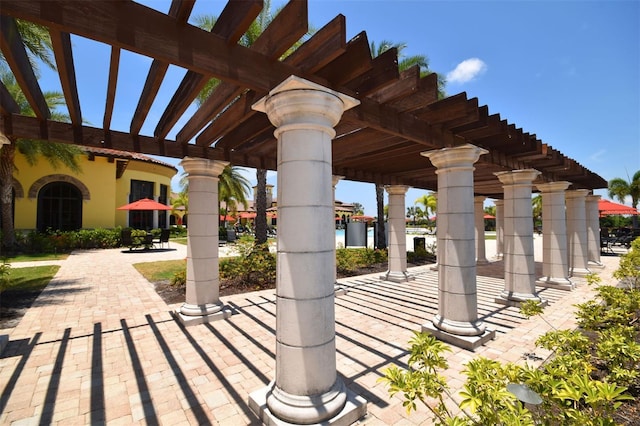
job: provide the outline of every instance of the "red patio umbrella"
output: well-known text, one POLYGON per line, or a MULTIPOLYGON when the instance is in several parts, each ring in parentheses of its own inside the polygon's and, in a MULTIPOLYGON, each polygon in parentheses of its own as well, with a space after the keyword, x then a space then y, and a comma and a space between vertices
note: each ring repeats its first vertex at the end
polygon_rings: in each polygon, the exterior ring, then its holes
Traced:
POLYGON ((117 210, 171 210, 173 207, 168 206, 147 198, 141 199, 117 208, 117 210))
POLYGON ((600 217, 611 215, 638 215, 638 210, 633 208, 633 207, 617 203, 607 200, 602 199, 598 201, 598 208, 600 217))

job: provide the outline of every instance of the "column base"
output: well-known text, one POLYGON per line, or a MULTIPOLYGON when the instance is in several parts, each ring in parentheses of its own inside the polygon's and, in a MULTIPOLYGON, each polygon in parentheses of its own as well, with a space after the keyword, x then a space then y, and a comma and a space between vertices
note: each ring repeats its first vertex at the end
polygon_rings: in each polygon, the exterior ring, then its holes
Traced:
POLYGON ((430 270, 438 272, 436 271, 440 270, 438 268, 438 264, 437 262, 433 264, 430 268, 430 270))
POLYGON ((407 272, 395 271, 388 271, 379 277, 381 280, 399 283, 400 282, 407 282, 413 280, 415 280, 415 276, 412 275, 407 272))
POLYGON ((338 283, 335 283, 334 286, 335 297, 346 295, 348 291, 346 286, 342 285, 338 283))
POLYGON ((176 311, 177 316, 179 320, 183 325, 188 326, 213 322, 228 318, 232 315, 232 310, 229 309, 222 304, 193 305, 185 303, 176 311))
POLYGON ((494 299, 494 302, 498 304, 514 307, 520 307, 521 303, 529 300, 533 300, 539 302, 542 307, 548 306, 548 301, 539 297, 539 296, 532 294, 528 294, 514 293, 510 294, 506 293, 502 293, 494 299))
MULTIPOLYGON (((365 399, 355 394, 347 388, 343 386, 343 392, 345 393, 346 401, 342 409, 329 419, 319 420, 312 419, 308 422, 304 422, 298 419, 293 422, 286 421, 276 417, 267 404, 267 398, 271 396, 275 386, 275 382, 271 382, 268 386, 253 392, 249 396, 249 407, 260 419, 266 425, 282 426, 308 424, 315 424, 345 426, 350 425, 354 423, 366 415, 367 409, 367 403, 365 399)), ((320 411, 325 407, 315 407, 310 410, 312 415, 317 416, 320 411)))
POLYGON ((573 277, 584 277, 592 273, 591 272, 590 270, 586 268, 572 268, 574 269, 570 269, 570 276, 573 277))
POLYGON ((589 261, 588 264, 588 269, 604 269, 605 267, 605 265, 603 263, 595 261, 589 261))
POLYGON ((493 258, 495 261, 499 261, 504 259, 504 257, 503 253, 498 253, 500 254, 496 254, 493 258))
POLYGON ((575 288, 575 284, 569 280, 565 278, 541 277, 535 282, 536 286, 547 288, 551 288, 561 290, 571 291, 575 288))
POLYGON ((476 265, 487 265, 491 263, 489 260, 485 259, 477 259, 476 261, 476 265))
POLYGON ((428 322, 422 325, 421 331, 432 335, 439 340, 467 350, 473 351, 477 348, 483 345, 489 341, 495 339, 495 330, 491 330, 485 329, 482 334, 475 336, 466 336, 458 335, 441 330, 432 323, 428 322))

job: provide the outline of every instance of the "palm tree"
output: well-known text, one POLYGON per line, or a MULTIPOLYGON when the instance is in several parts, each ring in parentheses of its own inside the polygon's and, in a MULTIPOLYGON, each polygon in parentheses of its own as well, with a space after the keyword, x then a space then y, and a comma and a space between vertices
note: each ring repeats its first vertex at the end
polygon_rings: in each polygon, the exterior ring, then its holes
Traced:
MULTIPOLYGON (((257 182, 255 206, 256 213, 255 224, 255 241, 258 245, 267 242, 266 187, 267 179, 266 181, 267 170, 258 168, 256 171, 256 178, 257 182)), ((239 44, 248 47, 252 45, 269 25, 277 15, 281 8, 277 9, 275 13, 271 13, 270 0, 265 0, 261 12, 252 23, 240 39, 239 44)), ((213 91, 221 82, 216 79, 211 79, 198 95, 196 101, 200 105, 205 102, 213 91)), ((196 16, 196 25, 206 30, 211 30, 217 19, 215 16, 207 15, 196 16)), ((292 52, 303 42, 304 38, 288 50, 283 56, 283 58, 287 56, 292 52)), ((311 35, 315 30, 310 28, 306 36, 311 35)))
MULTIPOLYGON (((17 150, 24 156, 30 165, 35 165, 40 157, 44 157, 54 168, 63 165, 77 173, 81 171, 76 157, 83 152, 78 146, 54 143, 39 140, 19 139, 9 138, 11 144, 0 147, 0 197, 2 229, 2 249, 12 250, 16 243, 13 219, 13 197, 12 190, 13 174, 15 167, 15 155, 17 150)), ((5 68, 0 74, 0 79, 20 108, 20 113, 24 115, 36 116, 17 83, 14 76, 5 68)), ((47 104, 52 111, 51 118, 60 121, 68 121, 67 115, 56 112, 55 108, 64 104, 64 95, 58 92, 43 92, 47 104)))
MULTIPOLYGON (((627 181, 622 178, 615 178, 610 180, 608 184, 608 196, 613 199, 617 199, 619 202, 624 203, 627 197, 631 197, 631 204, 634 209, 637 208, 640 197, 640 170, 637 170, 631 179, 627 181)), ((637 218, 636 214, 633 218, 633 225, 634 229, 638 227, 637 218)))
POLYGON ((539 231, 542 226, 542 198, 541 194, 538 194, 532 198, 532 213, 534 230, 539 231))
POLYGON ((176 197, 171 199, 170 203, 172 207, 171 214, 177 217, 177 225, 182 225, 183 218, 188 215, 188 194, 187 190, 183 189, 178 193, 176 197), (183 212, 181 217, 178 213, 181 209, 183 212))
POLYGON ((246 210, 247 202, 246 197, 251 188, 249 181, 240 173, 241 168, 228 165, 224 169, 219 178, 218 188, 220 200, 225 202, 225 218, 224 222, 226 227, 226 215, 230 212, 237 212, 237 208, 238 204, 243 204, 246 210))
POLYGON ((424 214, 428 217, 436 213, 437 207, 437 199, 436 194, 432 192, 419 197, 415 200, 415 204, 422 204, 424 207, 424 214))
MULTIPOLYGON (((52 45, 48 29, 45 27, 27 21, 23 21, 18 19, 16 25, 21 36, 25 47, 27 51, 29 60, 32 67, 37 76, 39 70, 38 61, 55 70, 56 68, 52 55, 52 45)), ((6 71, 8 68, 4 55, 0 50, 0 69, 6 71)))
MULTIPOLYGON (((387 40, 382 40, 378 45, 372 40, 370 47, 371 54, 376 57, 393 48, 397 49, 398 59, 398 70, 403 71, 414 66, 419 66, 421 78, 434 72, 429 69, 428 62, 428 58, 424 55, 420 55, 406 56, 402 53, 407 46, 406 43, 394 43, 387 40)), ((379 218, 383 216, 383 209, 384 204, 383 199, 384 191, 381 185, 376 183, 376 193, 377 213, 379 218)), ((384 222, 379 220, 377 232, 378 242, 382 242, 383 246, 377 248, 384 248, 386 247, 384 222)), ((438 99, 443 99, 446 95, 444 90, 445 80, 438 74, 438 99)))

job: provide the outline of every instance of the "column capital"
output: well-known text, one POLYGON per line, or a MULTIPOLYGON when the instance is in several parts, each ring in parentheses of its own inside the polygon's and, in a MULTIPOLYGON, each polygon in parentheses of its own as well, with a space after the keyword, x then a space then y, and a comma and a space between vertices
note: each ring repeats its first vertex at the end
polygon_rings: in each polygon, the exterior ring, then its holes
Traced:
POLYGON ((571 183, 567 181, 557 181, 555 182, 551 182, 536 184, 537 189, 542 192, 559 192, 567 190, 571 183))
POLYGON ((471 144, 465 144, 465 145, 422 152, 419 154, 428 158, 437 169, 460 166, 467 166, 473 164, 478 161, 480 156, 489 152, 484 149, 471 144))
POLYGON ((507 185, 530 184, 536 179, 540 172, 534 169, 525 169, 521 170, 517 170, 500 172, 493 173, 499 179, 502 184, 507 185))
POLYGON ((478 196, 474 196, 474 202, 483 202, 485 201, 487 197, 485 196, 480 195, 478 196))
POLYGON ((586 201, 589 202, 597 202, 602 198, 600 197, 602 196, 598 195, 591 194, 586 196, 586 201))
POLYGON ((589 194, 589 190, 585 189, 578 189, 574 190, 570 190, 565 193, 566 198, 585 198, 589 194))
POLYGON ((184 157, 179 164, 183 167, 186 173, 191 177, 199 176, 202 177, 211 177, 218 178, 228 164, 229 166, 229 162, 216 160, 212 160, 201 158, 184 157))
POLYGON ((494 201, 494 205, 497 206, 504 206, 504 200, 502 199, 497 199, 495 200, 494 201))
POLYGON ((290 76, 252 106, 254 110, 266 113, 270 121, 276 128, 274 134, 277 138, 279 134, 285 131, 299 129, 309 130, 313 128, 324 131, 334 137, 336 132, 333 128, 339 121, 344 111, 354 107, 361 103, 358 99, 348 96, 307 80, 294 76, 290 76))
POLYGON ((332 175, 332 184, 334 188, 336 187, 340 180, 344 179, 345 177, 346 176, 332 175))
POLYGON ((0 132, 0 147, 2 147, 2 145, 7 145, 11 144, 11 142, 1 130, 0 132))
POLYGON ((411 186, 401 185, 385 185, 384 187, 387 193, 391 195, 402 195, 406 194, 406 193, 410 187, 411 186))

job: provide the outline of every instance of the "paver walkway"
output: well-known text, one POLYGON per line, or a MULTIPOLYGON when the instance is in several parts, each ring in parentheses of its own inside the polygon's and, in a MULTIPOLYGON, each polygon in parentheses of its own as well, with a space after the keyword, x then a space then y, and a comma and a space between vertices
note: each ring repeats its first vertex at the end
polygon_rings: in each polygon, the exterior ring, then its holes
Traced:
MULTIPOLYGON (((259 424, 247 405, 249 393, 266 385, 274 378, 275 336, 275 296, 273 290, 235 295, 222 300, 236 311, 228 320, 185 328, 176 322, 172 313, 178 305, 167 306, 151 286, 133 267, 132 263, 185 257, 184 246, 177 251, 147 253, 123 253, 120 249, 76 252, 63 262, 60 270, 16 328, 9 332, 10 341, 0 359, 0 424, 89 424, 238 425, 259 424)), ((399 397, 390 399, 384 385, 377 382, 382 370, 393 363, 404 365, 408 338, 437 312, 437 274, 427 266, 411 270, 418 278, 407 284, 382 283, 375 275, 342 280, 349 288, 349 293, 336 299, 337 368, 350 388, 368 400, 368 415, 360 423, 371 425, 431 424, 424 410, 407 417, 399 397)), ((495 304, 492 299, 503 289, 502 264, 498 262, 478 268, 479 313, 488 326, 497 330, 497 338, 474 353, 454 348, 448 359, 450 366, 446 373, 452 390, 457 391, 463 384, 460 373, 464 363, 478 355, 523 363, 525 354, 533 353, 542 358, 548 355, 534 347, 534 340, 549 328, 540 318, 525 320, 516 309, 495 304)), ((547 289, 540 292, 550 303, 544 317, 560 328, 573 326, 573 304, 589 299, 593 291, 578 279, 578 289, 572 293, 547 289)), ((618 257, 604 257, 607 268, 601 273, 606 282, 617 265, 618 257)))

